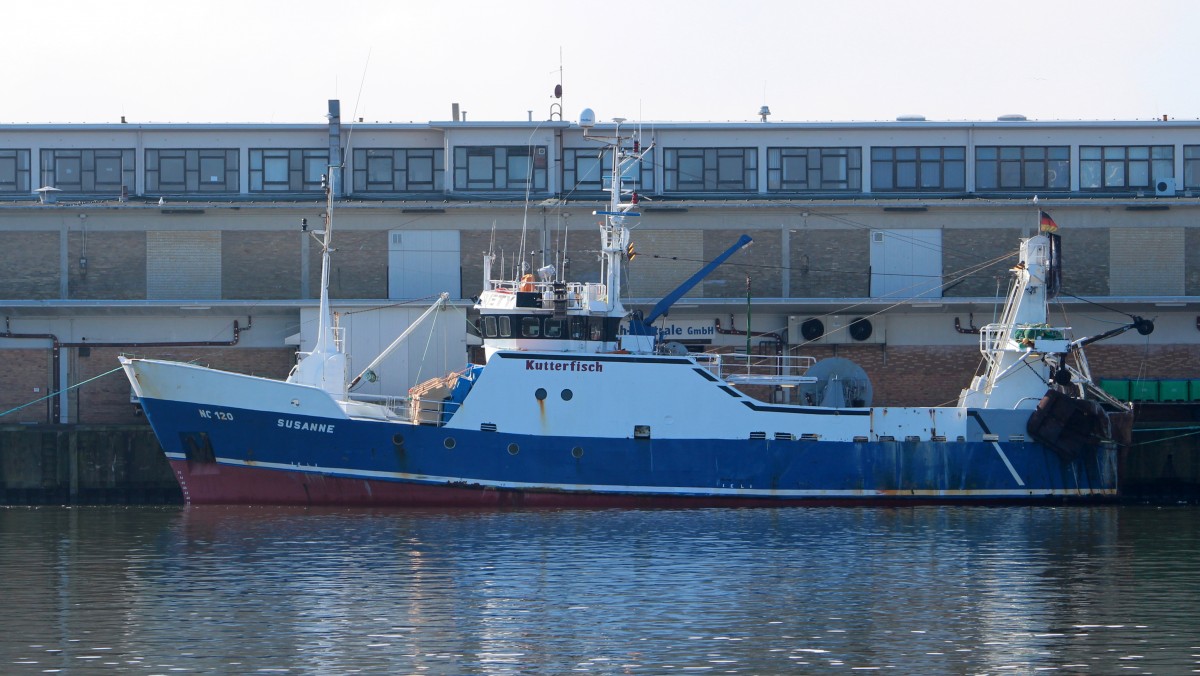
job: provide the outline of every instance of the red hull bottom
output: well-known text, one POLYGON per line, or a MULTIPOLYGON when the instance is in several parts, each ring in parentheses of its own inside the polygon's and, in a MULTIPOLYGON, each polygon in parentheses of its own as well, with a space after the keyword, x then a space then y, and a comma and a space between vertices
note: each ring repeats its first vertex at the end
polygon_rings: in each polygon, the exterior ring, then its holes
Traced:
MULTIPOLYGON (((692 496, 573 493, 548 491, 505 490, 483 487, 435 485, 349 478, 248 467, 203 465, 198 469, 184 460, 170 460, 171 465, 182 488, 185 501, 190 504, 382 507, 540 507, 549 508, 682 507, 775 507, 793 505, 904 505, 957 503, 997 504, 1063 503, 1073 501, 1065 497, 991 498, 983 497, 953 498, 906 497, 902 495, 881 495, 872 497, 783 499, 719 496, 692 496)), ((1076 500, 1091 503, 1109 501, 1112 497, 1080 495, 1076 500)))

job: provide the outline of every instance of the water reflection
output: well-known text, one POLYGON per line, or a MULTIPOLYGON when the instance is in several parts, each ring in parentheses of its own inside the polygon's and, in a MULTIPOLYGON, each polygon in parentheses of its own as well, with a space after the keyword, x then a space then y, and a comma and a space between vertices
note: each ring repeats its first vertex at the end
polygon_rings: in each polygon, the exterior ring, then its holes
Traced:
POLYGON ((648 511, 327 511, 250 508, 164 508, 0 509, 0 598, 8 611, 0 615, 0 673, 80 671, 355 673, 661 673, 665 672, 772 673, 800 670, 893 670, 906 673, 1088 672, 1175 673, 1199 668, 1200 634, 1193 626, 1200 601, 1200 528, 1192 508, 931 508, 648 511))

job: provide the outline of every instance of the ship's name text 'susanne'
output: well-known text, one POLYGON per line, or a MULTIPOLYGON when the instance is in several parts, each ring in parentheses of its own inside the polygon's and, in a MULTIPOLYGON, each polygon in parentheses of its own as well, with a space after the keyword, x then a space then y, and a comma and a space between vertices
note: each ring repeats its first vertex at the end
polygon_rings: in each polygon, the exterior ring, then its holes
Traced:
POLYGON ((305 431, 320 432, 332 434, 336 425, 324 423, 316 423, 297 420, 281 418, 277 420, 277 427, 292 429, 300 431, 305 431))

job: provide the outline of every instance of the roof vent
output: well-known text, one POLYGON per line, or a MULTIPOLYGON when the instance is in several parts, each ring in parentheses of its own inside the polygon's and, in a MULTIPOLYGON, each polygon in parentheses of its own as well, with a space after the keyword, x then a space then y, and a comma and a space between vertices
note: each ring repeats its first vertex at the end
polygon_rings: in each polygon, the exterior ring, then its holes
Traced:
POLYGON ((902 122, 922 122, 926 121, 925 116, 917 114, 905 114, 897 116, 896 120, 902 122))
POLYGON ((997 121, 1006 122, 1018 122, 1027 121, 1027 116, 1020 114, 1005 114, 997 117, 997 121))
POLYGON ((62 192, 60 189, 52 186, 45 186, 34 191, 38 194, 40 204, 52 204, 57 202, 57 193, 62 192))

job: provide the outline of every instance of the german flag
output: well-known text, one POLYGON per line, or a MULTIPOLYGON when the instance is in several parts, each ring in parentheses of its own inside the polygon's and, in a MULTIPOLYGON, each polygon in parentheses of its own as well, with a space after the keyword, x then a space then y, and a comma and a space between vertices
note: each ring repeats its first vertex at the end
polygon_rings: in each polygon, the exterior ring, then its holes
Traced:
POLYGON ((1039 211, 1039 229, 1041 233, 1057 233, 1058 227, 1054 220, 1045 211, 1039 211))

